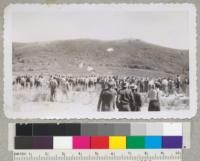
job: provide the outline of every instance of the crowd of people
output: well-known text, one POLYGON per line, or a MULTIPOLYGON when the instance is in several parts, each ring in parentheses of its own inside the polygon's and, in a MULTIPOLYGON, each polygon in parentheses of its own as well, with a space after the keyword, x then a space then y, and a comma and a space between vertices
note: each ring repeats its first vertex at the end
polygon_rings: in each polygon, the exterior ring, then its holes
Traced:
POLYGON ((180 93, 185 93, 183 94, 188 95, 189 91, 189 80, 186 76, 183 80, 178 74, 175 79, 165 78, 152 79, 146 78, 139 79, 135 78, 130 78, 128 77, 119 81, 117 87, 116 85, 116 81, 111 80, 107 82, 106 81, 106 85, 102 90, 99 99, 97 107, 98 111, 112 111, 116 109, 117 107, 118 111, 139 111, 141 110, 142 102, 141 94, 145 92, 149 101, 148 111, 160 111, 160 101, 161 93, 165 95, 166 97, 172 94, 176 95, 180 93))
POLYGON ((149 102, 148 111, 160 111, 160 97, 162 92, 166 97, 172 94, 176 95, 183 92, 187 96, 189 92, 189 78, 177 75, 173 78, 161 78, 151 79, 147 77, 145 78, 138 77, 132 76, 121 77, 117 76, 98 76, 94 75, 86 76, 57 75, 44 76, 42 75, 35 76, 27 75, 22 76, 18 76, 13 80, 13 85, 21 89, 28 88, 44 88, 49 89, 49 100, 53 102, 56 101, 57 90, 61 90, 63 94, 67 96, 70 91, 78 90, 79 92, 83 91, 87 91, 91 89, 97 90, 97 86, 101 86, 101 91, 99 96, 99 100, 97 104, 97 111, 112 111, 117 109, 119 111, 140 111, 142 106, 142 100, 141 95, 146 94, 148 98, 149 102))
MULTIPOLYGON (((115 85, 115 83, 113 82, 107 82, 106 85, 106 87, 102 90, 99 98, 98 105, 97 107, 98 111, 114 111, 117 107, 118 111, 139 111, 141 110, 142 102, 141 94, 138 91, 137 85, 133 84, 130 84, 129 86, 128 82, 122 82, 121 87, 119 90, 114 89, 115 85)), ((147 90, 148 92, 148 98, 150 99, 149 103, 149 107, 148 110, 151 111, 160 111, 159 98, 159 88, 158 84, 155 85, 153 84, 148 87, 151 89, 147 90)))

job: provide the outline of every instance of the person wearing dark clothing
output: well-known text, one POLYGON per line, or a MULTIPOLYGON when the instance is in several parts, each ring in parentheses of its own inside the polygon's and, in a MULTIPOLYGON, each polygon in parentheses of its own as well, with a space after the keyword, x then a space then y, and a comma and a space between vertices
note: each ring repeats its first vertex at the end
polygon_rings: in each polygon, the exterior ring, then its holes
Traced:
POLYGON ((140 92, 143 93, 144 91, 145 83, 144 85, 144 80, 142 78, 140 81, 140 92))
POLYGON ((180 93, 181 82, 181 78, 178 74, 177 76, 176 80, 175 84, 176 82, 176 87, 177 93, 180 93))
POLYGON ((159 100, 160 100, 159 88, 157 85, 155 90, 155 85, 152 85, 150 91, 148 92, 149 104, 148 111, 160 111, 160 104, 159 100))
POLYGON ((58 84, 56 79, 54 78, 53 77, 50 81, 49 88, 50 86, 50 101, 53 102, 56 100, 56 96, 57 88, 58 84))
POLYGON ((128 90, 128 85, 125 81, 123 84, 122 82, 122 88, 123 89, 119 90, 117 98, 117 106, 119 111, 132 111, 135 107, 135 102, 134 97, 131 90, 129 88, 128 90))
POLYGON ((147 93, 148 91, 149 83, 149 79, 147 77, 144 82, 144 92, 147 93))
POLYGON ((141 96, 138 92, 137 89, 137 85, 134 85, 134 84, 130 86, 131 89, 134 97, 135 103, 135 108, 131 110, 134 111, 141 111, 142 101, 141 96))
POLYGON ((99 111, 114 111, 115 109, 115 104, 116 96, 117 94, 115 90, 113 89, 114 85, 112 82, 110 82, 106 83, 107 87, 102 90, 99 98, 97 109, 99 111))

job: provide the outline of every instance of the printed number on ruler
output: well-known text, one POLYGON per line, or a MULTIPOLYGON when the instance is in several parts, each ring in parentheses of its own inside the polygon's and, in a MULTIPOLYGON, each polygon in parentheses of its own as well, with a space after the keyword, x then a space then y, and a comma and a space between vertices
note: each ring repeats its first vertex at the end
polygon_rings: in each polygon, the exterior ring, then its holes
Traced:
POLYGON ((118 160, 129 161, 181 161, 182 159, 182 153, 180 149, 175 149, 171 150, 167 149, 168 150, 106 150, 98 150, 94 151, 88 150, 68 150, 64 151, 58 150, 48 150, 50 151, 42 150, 15 150, 13 153, 13 161, 79 161, 83 160, 88 161, 114 161, 118 160))

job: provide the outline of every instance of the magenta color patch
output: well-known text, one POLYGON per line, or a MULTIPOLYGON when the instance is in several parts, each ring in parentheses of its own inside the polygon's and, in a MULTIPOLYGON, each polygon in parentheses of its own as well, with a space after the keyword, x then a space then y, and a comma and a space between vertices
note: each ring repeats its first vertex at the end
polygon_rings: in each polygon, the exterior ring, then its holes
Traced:
POLYGON ((73 149, 90 149, 90 136, 73 136, 73 149))

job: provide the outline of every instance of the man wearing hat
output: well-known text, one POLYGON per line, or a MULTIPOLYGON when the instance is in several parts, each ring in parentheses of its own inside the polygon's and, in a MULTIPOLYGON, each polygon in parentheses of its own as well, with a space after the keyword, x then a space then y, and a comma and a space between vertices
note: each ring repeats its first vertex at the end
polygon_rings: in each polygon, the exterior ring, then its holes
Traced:
POLYGON ((105 86, 105 87, 101 92, 98 103, 97 110, 100 111, 114 111, 115 109, 116 96, 117 94, 115 90, 114 89, 115 83, 112 81, 110 81, 106 83, 105 86))
POLYGON ((141 110, 142 102, 141 96, 138 91, 137 86, 138 85, 132 84, 131 83, 130 87, 132 91, 134 97, 135 103, 135 108, 132 109, 132 111, 140 111, 141 110))
POLYGON ((151 88, 148 93, 149 103, 148 111, 160 111, 160 101, 159 103, 160 97, 160 89, 159 91, 160 86, 159 83, 156 83, 150 86, 150 88, 151 88))
POLYGON ((128 84, 127 82, 123 82, 122 85, 122 89, 119 90, 117 97, 117 106, 119 111, 133 111, 130 109, 134 109, 135 103, 134 97, 131 90, 129 89, 128 88, 128 84))

